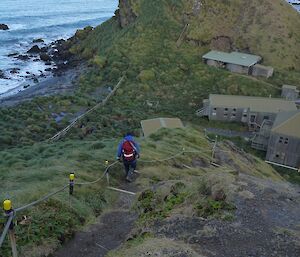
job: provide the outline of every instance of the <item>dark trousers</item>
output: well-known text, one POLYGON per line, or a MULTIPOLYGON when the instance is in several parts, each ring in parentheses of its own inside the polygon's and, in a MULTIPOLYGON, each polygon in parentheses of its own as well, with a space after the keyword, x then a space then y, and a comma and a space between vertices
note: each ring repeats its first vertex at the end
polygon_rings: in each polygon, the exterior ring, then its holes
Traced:
POLYGON ((135 170, 137 165, 137 161, 136 160, 130 161, 123 160, 124 168, 125 168, 126 176, 128 176, 130 169, 135 170))

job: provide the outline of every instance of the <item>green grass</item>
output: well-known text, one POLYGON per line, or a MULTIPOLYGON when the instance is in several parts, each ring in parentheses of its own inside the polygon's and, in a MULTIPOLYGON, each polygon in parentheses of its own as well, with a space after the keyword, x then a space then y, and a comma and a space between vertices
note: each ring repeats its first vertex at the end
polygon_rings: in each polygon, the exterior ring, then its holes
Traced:
POLYGON ((91 107, 103 98, 102 89, 114 86, 123 74, 127 79, 106 107, 91 114, 72 131, 71 138, 93 140, 97 138, 114 137, 127 130, 137 130, 141 119, 163 116, 178 116, 192 122, 198 122, 194 114, 201 105, 203 100, 211 93, 235 94, 279 97, 281 91, 275 88, 285 83, 297 85, 300 78, 296 50, 297 41, 299 37, 299 26, 294 25, 300 21, 287 5, 280 6, 280 1, 272 1, 272 9, 269 3, 251 2, 241 5, 241 1, 219 3, 215 1, 205 4, 199 17, 191 17, 191 24, 188 37, 197 40, 204 37, 203 32, 207 30, 207 25, 215 34, 209 35, 209 39, 216 37, 218 33, 228 33, 234 42, 239 41, 233 27, 242 7, 252 12, 252 5, 261 6, 252 18, 256 20, 265 9, 273 13, 264 17, 265 23, 252 27, 248 16, 242 21, 241 28, 248 26, 252 30, 247 34, 243 33, 245 44, 241 48, 249 48, 254 53, 260 54, 265 58, 265 62, 275 67, 275 77, 269 80, 254 79, 204 65, 201 60, 201 54, 209 49, 208 45, 199 46, 191 45, 187 40, 177 49, 176 42, 183 27, 182 18, 185 13, 190 13, 194 1, 149 1, 142 0, 133 2, 134 9, 138 17, 135 23, 121 29, 118 23, 118 18, 114 17, 92 31, 88 28, 77 33, 79 44, 72 45, 71 51, 82 58, 88 58, 91 66, 88 72, 82 75, 73 95, 63 96, 40 97, 28 103, 21 104, 18 108, 0 108, 0 128, 2 132, 0 138, 0 148, 28 145, 48 139, 61 129, 68 125, 72 119, 91 107), (281 41, 272 42, 272 46, 284 51, 285 59, 278 52, 268 53, 270 46, 265 43, 269 37, 284 37, 284 29, 293 31, 293 35, 285 40, 285 45, 292 45, 284 48, 281 41), (56 123, 52 113, 60 114, 63 111, 66 115, 60 123, 56 123), (208 18, 211 4, 215 6, 216 11, 208 18), (158 103, 157 107, 148 106, 147 101, 158 103), (92 128, 94 132, 91 136, 85 132, 92 128), (273 28, 264 31, 267 23, 273 28), (256 38, 261 39, 261 44, 257 44, 256 38), (218 22, 222 19, 228 19, 228 22, 218 22), (296 69, 291 71, 293 64, 296 69), (262 33, 256 34, 256 29, 262 33))
MULTIPOLYGON (((113 161, 118 141, 114 138, 105 140, 85 141, 69 140, 65 142, 57 142, 49 145, 44 143, 37 143, 32 146, 8 149, 0 152, 1 156, 0 176, 2 183, 0 191, 0 200, 11 199, 15 208, 35 200, 48 193, 68 183, 69 172, 75 172, 77 182, 84 181, 92 181, 101 176, 104 169, 104 164, 106 159, 113 161)), ((164 218, 174 211, 178 211, 184 205, 190 206, 197 200, 197 184, 203 177, 216 172, 222 181, 232 181, 223 178, 219 175, 225 172, 224 168, 219 169, 192 167, 192 160, 202 158, 209 160, 211 152, 211 145, 199 131, 197 127, 189 127, 185 129, 163 130, 157 132, 156 137, 146 139, 138 138, 142 149, 141 158, 138 169, 142 172, 137 181, 137 186, 143 190, 162 181, 170 181, 158 194, 159 203, 154 202, 152 213, 141 218, 146 222, 158 217, 164 218), (164 162, 155 161, 150 163, 147 161, 164 159, 180 152, 183 148, 187 151, 195 151, 164 162), (188 170, 182 169, 181 163, 183 163, 193 168, 188 170), (176 141, 176 148, 173 147, 176 141)), ((62 242, 72 236, 74 232, 83 226, 94 221, 99 214, 113 203, 117 193, 105 191, 105 181, 88 187, 75 185, 74 195, 69 203, 68 189, 50 200, 18 215, 17 238, 20 252, 28 252, 27 256, 35 256, 32 250, 48 241, 51 246, 49 250, 56 248, 62 242), (24 214, 27 218, 27 222, 23 220, 24 214)), ((280 179, 277 173, 261 161, 257 161, 257 169, 263 169, 266 174, 259 175, 259 171, 250 173, 263 177, 272 177, 276 179, 280 179)), ((119 185, 120 180, 123 176, 123 169, 120 165, 111 170, 111 185, 119 185)), ((8 257, 9 249, 8 242, 6 242, 3 255, 8 257)), ((215 178, 207 178, 207 180, 215 184, 215 178)), ((228 178, 232 176, 229 172, 225 174, 228 178)), ((149 203, 145 202, 142 206, 151 204, 151 198, 149 203)))
MULTIPOLYGON (((184 149, 197 150, 202 153, 189 154, 164 163, 142 164, 141 168, 144 173, 138 181, 139 186, 146 188, 161 181, 172 180, 186 184, 187 191, 183 195, 171 196, 160 206, 164 216, 173 211, 180 211, 181 206, 186 203, 183 197, 196 190, 191 181, 202 177, 210 172, 210 168, 193 167, 183 173, 180 164, 191 165, 194 158, 209 159, 211 147, 199 132, 207 124, 195 116, 195 112, 210 93, 236 94, 266 96, 279 96, 280 92, 276 87, 286 83, 297 84, 300 80, 297 47, 292 47, 299 45, 299 19, 288 6, 278 1, 273 1, 270 9, 270 1, 247 1, 245 9, 250 11, 241 22, 240 32, 235 32, 235 26, 243 1, 212 1, 206 3, 200 16, 191 18, 187 39, 178 49, 176 42, 184 26, 182 19, 185 13, 190 13, 193 1, 140 0, 132 1, 134 11, 138 17, 135 23, 121 30, 116 16, 93 30, 88 29, 77 32, 79 44, 70 43, 72 53, 86 59, 90 67, 88 71, 81 76, 72 95, 61 95, 46 97, 40 97, 12 108, 0 108, 0 178, 1 182, 0 199, 11 198, 15 207, 36 199, 48 192, 68 182, 68 176, 71 171, 75 171, 77 181, 92 180, 103 172, 103 164, 106 159, 113 159, 118 141, 124 132, 131 131, 140 136, 140 120, 158 117, 178 117, 193 127, 186 130, 160 131, 147 140, 140 139, 143 151, 142 156, 143 160, 162 159, 184 149), (247 49, 264 57, 264 63, 275 67, 275 77, 269 80, 255 79, 206 66, 202 63, 201 55, 210 48, 210 39, 227 33, 239 49, 247 49), (123 75, 126 79, 120 88, 106 106, 95 111, 82 120, 60 142, 50 143, 46 140, 69 124, 72 119, 93 106, 104 98, 106 89, 115 85, 123 75), (61 122, 56 122, 53 114, 60 114, 64 112, 65 116, 61 122), (206 41, 201 45, 195 45, 191 41, 206 41), (148 106, 147 101, 158 103, 154 106, 148 106), (254 15, 252 5, 259 5, 254 15), (216 7, 210 18, 212 4, 216 7), (285 38, 284 46, 280 38, 285 38), (260 15, 268 10, 267 15, 260 15), (242 32, 249 28, 249 33, 242 32)), ((93 221, 116 195, 102 190, 102 185, 95 185, 91 188, 75 188, 75 194, 70 208, 67 192, 60 194, 52 200, 25 213, 37 221, 18 227, 18 242, 22 251, 27 257, 35 251, 50 251, 63 241, 62 235, 67 238, 82 225, 93 221), (48 225, 41 229, 39 217, 43 217, 48 225), (62 211, 55 216, 58 222, 51 222, 58 207, 62 211), (39 249, 36 245, 41 245, 44 249, 39 249), (66 221, 67 216, 73 218, 66 221), (50 245, 49 249, 44 245, 50 245)), ((261 177, 266 177, 278 180, 282 179, 272 168, 257 158, 250 169, 238 159, 242 157, 232 152, 230 156, 240 167, 241 171, 261 177)), ((114 183, 118 180, 122 174, 119 167, 112 171, 114 183)), ((3 256, 9 256, 7 242, 3 256)), ((237 124, 227 127, 239 130, 237 124)), ((222 174, 222 168, 213 171, 222 174)), ((220 209, 212 202, 213 209, 220 209)))

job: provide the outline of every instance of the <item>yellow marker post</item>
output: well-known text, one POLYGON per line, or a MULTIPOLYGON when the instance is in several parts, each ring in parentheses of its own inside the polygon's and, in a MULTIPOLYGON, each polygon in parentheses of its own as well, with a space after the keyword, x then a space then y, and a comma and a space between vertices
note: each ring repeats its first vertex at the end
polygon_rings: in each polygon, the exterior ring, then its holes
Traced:
POLYGON ((70 173, 69 177, 70 181, 74 181, 75 177, 75 174, 74 173, 70 173))
POLYGON ((74 190, 74 185, 75 175, 72 171, 72 173, 70 173, 69 178, 69 194, 72 195, 74 190))
POLYGON ((109 165, 109 161, 107 159, 105 162, 106 167, 107 166, 109 165))
MULTIPOLYGON (((12 256, 15 257, 17 257, 18 256, 16 243, 16 239, 14 229, 14 221, 12 220, 10 225, 8 233, 11 245, 12 252, 12 256)), ((3 208, 8 218, 10 215, 13 211, 12 204, 11 200, 8 199, 3 202, 3 208)))
POLYGON ((12 204, 11 200, 8 199, 4 201, 3 204, 3 208, 5 212, 10 212, 12 209, 12 204))

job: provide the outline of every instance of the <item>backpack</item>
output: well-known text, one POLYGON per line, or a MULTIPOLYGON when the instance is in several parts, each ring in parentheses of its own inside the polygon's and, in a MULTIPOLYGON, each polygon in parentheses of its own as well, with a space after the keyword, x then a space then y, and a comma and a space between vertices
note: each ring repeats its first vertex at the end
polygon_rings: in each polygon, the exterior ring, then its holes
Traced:
POLYGON ((125 141, 122 146, 122 149, 123 159, 127 161, 131 161, 135 160, 136 154, 136 147, 135 147, 133 142, 131 141, 125 141))

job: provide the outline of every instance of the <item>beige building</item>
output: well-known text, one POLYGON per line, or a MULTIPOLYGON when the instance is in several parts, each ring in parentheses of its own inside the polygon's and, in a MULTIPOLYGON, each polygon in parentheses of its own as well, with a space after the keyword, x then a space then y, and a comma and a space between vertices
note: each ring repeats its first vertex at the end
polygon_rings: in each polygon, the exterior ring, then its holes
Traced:
POLYGON ((214 94, 210 94, 209 99, 203 100, 203 108, 196 113, 200 116, 208 116, 209 120, 214 120, 230 122, 240 122, 248 124, 250 130, 258 130, 261 126, 264 120, 274 121, 278 113, 284 111, 293 111, 297 110, 295 102, 284 99, 278 98, 255 97, 251 96, 225 95, 214 94))
POLYGON ((296 86, 287 85, 283 85, 282 88, 282 92, 281 96, 286 99, 291 100, 292 100, 296 101, 299 97, 299 91, 296 86))
POLYGON ((257 64, 253 66, 251 75, 257 77, 264 77, 268 78, 273 76, 274 70, 274 68, 269 66, 265 66, 260 64, 257 64))
POLYGON ((271 130, 270 136, 268 144, 267 157, 266 156, 267 161, 273 162, 279 164, 300 169, 300 110, 295 111, 283 112, 278 114, 273 126, 271 130))
POLYGON ((154 118, 156 119, 143 120, 141 121, 141 125, 143 132, 144 136, 147 137, 153 133, 154 133, 160 129, 163 128, 171 128, 169 129, 178 128, 182 128, 184 127, 182 121, 178 118, 154 118))

